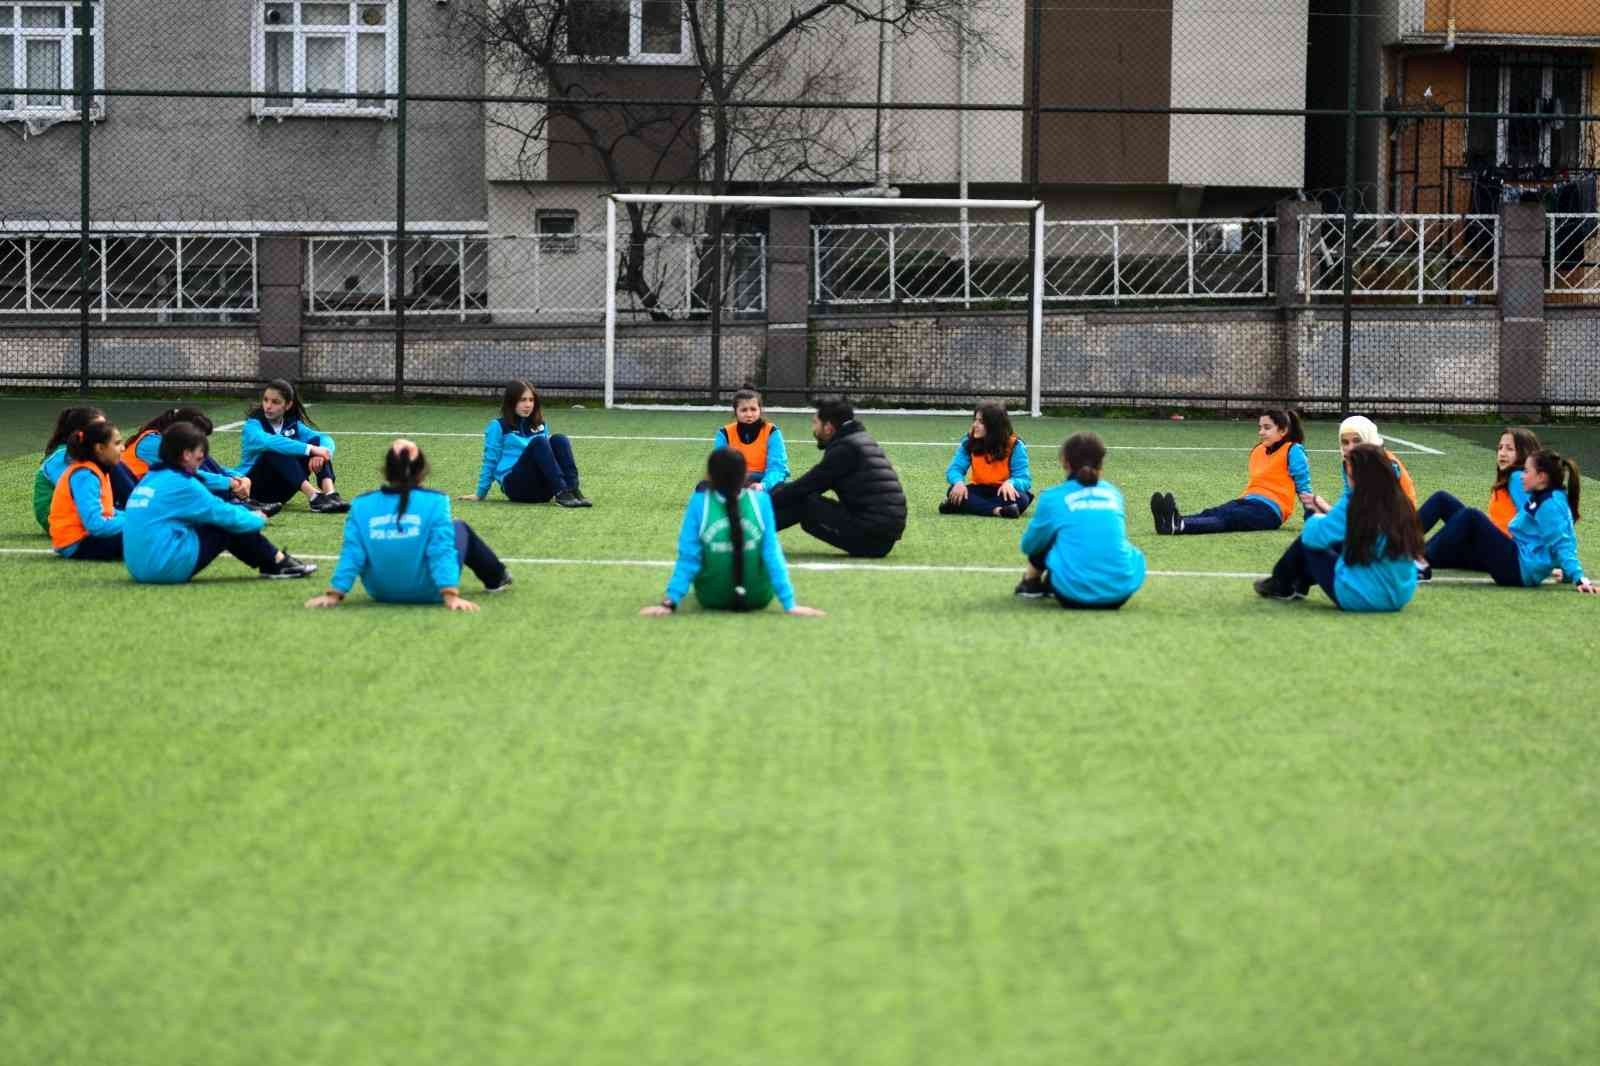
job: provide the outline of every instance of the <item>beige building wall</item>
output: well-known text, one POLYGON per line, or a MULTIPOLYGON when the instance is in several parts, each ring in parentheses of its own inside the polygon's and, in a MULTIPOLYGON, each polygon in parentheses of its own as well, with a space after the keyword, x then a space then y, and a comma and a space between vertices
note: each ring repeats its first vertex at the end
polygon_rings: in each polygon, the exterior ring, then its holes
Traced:
MULTIPOLYGON (((1220 107, 1303 108, 1306 104, 1307 3, 1278 0, 1231 0, 1224 6, 1209 0, 1174 0, 1172 42, 1172 107, 1220 107)), ((1299 118, 1171 115, 1170 121, 1169 174, 1173 184, 1204 186, 1296 187, 1305 180, 1304 120, 1299 118)))

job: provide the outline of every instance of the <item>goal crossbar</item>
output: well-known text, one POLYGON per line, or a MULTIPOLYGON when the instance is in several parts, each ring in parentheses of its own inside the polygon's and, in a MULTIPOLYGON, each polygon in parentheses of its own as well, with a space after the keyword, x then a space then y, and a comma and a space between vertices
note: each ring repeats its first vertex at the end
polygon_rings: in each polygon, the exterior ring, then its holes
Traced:
MULTIPOLYGON (((1044 203, 1036 199, 999 199, 838 196, 790 196, 612 193, 606 197, 606 251, 608 270, 614 271, 618 260, 617 211, 619 204, 675 204, 708 206, 861 208, 879 211, 892 208, 1027 211, 1031 217, 1031 269, 1029 307, 1028 403, 1030 416, 1041 415, 1042 355, 1042 315, 1044 284, 1044 203)), ((608 282, 605 287, 605 362, 604 403, 608 409, 615 405, 615 375, 617 310, 615 282, 608 282)))

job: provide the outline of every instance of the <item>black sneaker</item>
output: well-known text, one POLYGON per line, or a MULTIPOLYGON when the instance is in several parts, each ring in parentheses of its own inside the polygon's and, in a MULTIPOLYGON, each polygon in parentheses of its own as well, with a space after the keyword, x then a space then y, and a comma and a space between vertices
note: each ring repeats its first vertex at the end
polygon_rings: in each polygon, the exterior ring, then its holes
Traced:
POLYGON ((1014 589, 1014 596, 1025 599, 1041 599, 1047 595, 1048 589, 1044 581, 1039 579, 1023 578, 1014 589))
POLYGON ((507 591, 514 583, 514 578, 508 569, 503 569, 502 575, 499 580, 491 584, 485 584, 483 591, 488 594, 493 594, 507 591))
POLYGON ((319 493, 310 500, 309 508, 312 512, 322 514, 337 514, 347 512, 351 506, 346 502, 341 500, 333 493, 319 493))
POLYGON ((581 488, 574 486, 572 493, 582 507, 593 507, 593 502, 581 492, 581 488))
POLYGON ((1167 493, 1163 496, 1165 507, 1169 521, 1171 533, 1176 535, 1184 533, 1184 522, 1173 494, 1167 493))
POLYGON ((1304 599, 1304 594, 1296 589, 1286 593, 1282 592, 1270 577, 1255 581, 1253 587, 1259 597, 1285 602, 1289 602, 1304 599))
POLYGON ((554 495, 554 502, 559 506, 567 508, 580 508, 591 505, 572 490, 563 490, 554 495))
POLYGON ((284 505, 280 502, 264 502, 253 499, 246 499, 240 502, 247 508, 268 518, 278 514, 284 505))
POLYGON ((1149 504, 1153 519, 1155 532, 1159 535, 1170 535, 1173 531, 1171 517, 1171 513, 1168 509, 1168 498, 1160 493, 1155 493, 1151 496, 1149 504))
POLYGON ((1021 513, 1015 504, 1004 504, 998 510, 998 515, 1003 518, 1010 519, 1017 519, 1021 513))
POLYGON ((1430 582, 1433 578, 1433 569, 1431 565, 1424 564, 1417 567, 1417 580, 1420 582, 1430 582))
POLYGON ((302 562, 285 552, 282 558, 276 562, 260 569, 259 573, 261 577, 274 580, 304 578, 315 572, 317 568, 316 564, 302 562))
POLYGON ((942 515, 960 514, 961 508, 947 497, 938 505, 938 513, 942 515))

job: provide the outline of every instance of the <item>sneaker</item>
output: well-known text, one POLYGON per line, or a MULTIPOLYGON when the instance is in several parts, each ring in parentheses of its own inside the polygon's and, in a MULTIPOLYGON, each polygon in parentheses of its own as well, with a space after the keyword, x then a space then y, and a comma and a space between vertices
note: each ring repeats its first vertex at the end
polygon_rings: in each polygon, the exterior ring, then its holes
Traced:
POLYGON ((1172 534, 1176 535, 1184 533, 1184 522, 1173 494, 1167 492, 1163 497, 1165 506, 1169 519, 1172 534))
POLYGON ((554 502, 559 506, 567 508, 580 508, 592 505, 572 490, 563 490, 554 495, 554 502))
POLYGON ((1023 578, 1014 589, 1014 596, 1025 599, 1040 599, 1047 595, 1048 589, 1044 582, 1039 579, 1023 578))
POLYGON ((1155 531, 1159 535, 1170 535, 1173 531, 1172 517, 1168 507, 1169 497, 1159 493, 1153 493, 1150 499, 1150 505, 1155 531))
POLYGON ((1297 590, 1286 593, 1281 592, 1270 577, 1255 581, 1253 587, 1258 596, 1265 598, 1286 602, 1304 599, 1305 595, 1297 590))
POLYGON ((259 570, 260 577, 271 579, 296 579, 306 577, 318 570, 316 564, 302 562, 285 552, 281 560, 259 570))
POLYGON ((313 513, 330 514, 346 513, 351 508, 348 503, 340 499, 333 493, 319 493, 310 500, 309 508, 313 513))
POLYGON ((1010 519, 1017 519, 1021 513, 1015 504, 1004 504, 998 510, 998 515, 1003 518, 1010 519))
POLYGON ((1433 578, 1433 567, 1428 564, 1422 563, 1417 565, 1417 580, 1420 582, 1430 582, 1433 578))
POLYGON ((938 506, 938 513, 942 515, 951 515, 960 513, 961 508, 946 497, 938 506))
POLYGON ((573 496, 579 501, 580 506, 585 507, 593 507, 593 502, 581 492, 581 489, 575 486, 572 491, 573 496))
POLYGON ((283 506, 282 502, 262 502, 252 498, 239 501, 247 508, 268 518, 272 517, 280 512, 283 506))
POLYGON ((334 502, 346 510, 349 508, 349 504, 336 489, 335 491, 325 494, 334 502))
POLYGON ((514 583, 514 578, 508 569, 503 569, 502 575, 499 580, 491 584, 485 584, 483 590, 486 594, 493 594, 507 591, 514 583))

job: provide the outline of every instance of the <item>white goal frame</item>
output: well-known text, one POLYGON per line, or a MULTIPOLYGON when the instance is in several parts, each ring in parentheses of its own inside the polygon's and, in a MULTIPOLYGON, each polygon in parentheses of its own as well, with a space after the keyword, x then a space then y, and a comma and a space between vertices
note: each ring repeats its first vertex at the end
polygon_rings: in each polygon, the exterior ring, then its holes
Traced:
POLYGON ((608 274, 605 290, 605 354, 604 407, 615 408, 615 381, 617 308, 615 275, 618 249, 617 228, 618 204, 675 204, 709 206, 862 208, 871 210, 902 209, 1014 210, 1030 212, 1032 232, 1032 255, 1029 302, 1030 306, 1028 409, 1032 417, 1041 415, 1042 355, 1042 320, 1044 285, 1044 203, 1036 199, 909 198, 850 196, 776 196, 626 193, 610 193, 606 201, 606 259, 608 274))

